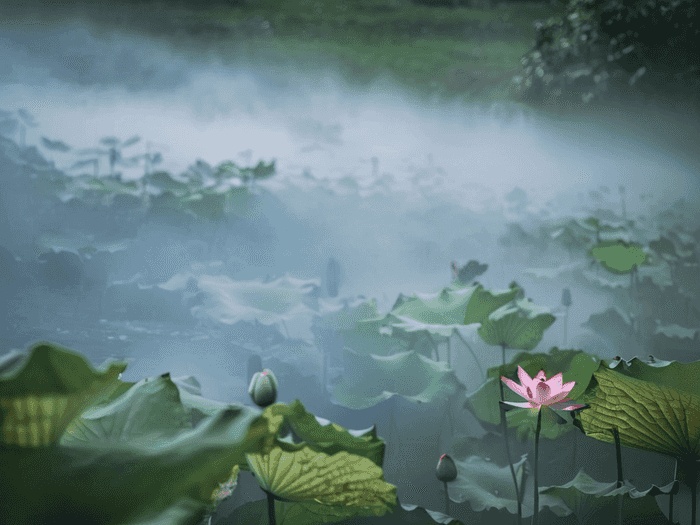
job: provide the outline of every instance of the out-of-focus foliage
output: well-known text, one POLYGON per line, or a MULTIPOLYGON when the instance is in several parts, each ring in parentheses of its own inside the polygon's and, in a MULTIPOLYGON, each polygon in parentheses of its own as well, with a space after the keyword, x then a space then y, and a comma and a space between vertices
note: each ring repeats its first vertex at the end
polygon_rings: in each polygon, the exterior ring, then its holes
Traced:
POLYGON ((700 33, 700 14, 693 0, 570 0, 564 17, 557 16, 535 23, 536 34, 533 48, 521 60, 524 72, 514 79, 519 95, 526 100, 538 102, 554 99, 588 103, 596 99, 619 100, 635 91, 627 89, 636 85, 635 90, 649 94, 672 90, 674 85, 693 93, 700 85, 700 58, 697 43, 700 33))

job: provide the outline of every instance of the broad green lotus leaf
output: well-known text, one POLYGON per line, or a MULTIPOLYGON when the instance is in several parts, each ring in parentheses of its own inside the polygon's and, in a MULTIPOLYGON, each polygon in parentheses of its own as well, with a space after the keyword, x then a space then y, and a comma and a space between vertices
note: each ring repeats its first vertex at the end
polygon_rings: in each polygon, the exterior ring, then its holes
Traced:
POLYGON ((261 487, 266 491, 281 499, 301 503, 316 513, 321 513, 329 507, 328 513, 337 517, 356 515, 361 510, 370 515, 380 516, 390 512, 396 505, 396 487, 385 482, 382 469, 367 458, 353 455, 343 451, 330 455, 305 447, 291 453, 276 447, 267 455, 251 453, 246 456, 248 464, 261 487))
POLYGON ((668 521, 660 510, 654 496, 661 494, 668 494, 671 490, 673 483, 661 488, 654 486, 647 491, 639 492, 628 484, 616 489, 616 482, 608 483, 597 482, 581 470, 572 481, 560 486, 540 487, 539 492, 540 507, 549 507, 556 515, 561 517, 574 513, 581 525, 592 525, 604 522, 610 522, 610 516, 616 516, 618 512, 619 496, 623 498, 622 514, 626 523, 663 523, 668 521))
MULTIPOLYGON (((501 467, 493 462, 477 456, 471 456, 464 460, 454 460, 458 473, 457 479, 447 485, 450 499, 458 503, 469 501, 471 507, 474 511, 479 512, 493 508, 498 509, 507 509, 510 514, 517 514, 517 496, 509 466, 501 467)), ((519 487, 525 482, 527 475, 527 453, 518 462, 513 465, 519 487)), ((532 506, 523 501, 523 517, 532 516, 532 506)))
POLYGON ((541 340, 544 332, 556 319, 546 308, 537 306, 527 299, 519 299, 512 304, 508 304, 492 312, 482 325, 478 332, 481 337, 487 344, 500 346, 504 345, 508 348, 526 350, 533 350, 541 340))
POLYGON ((74 523, 100 523, 106 525, 125 525, 144 523, 156 516, 170 513, 188 518, 175 523, 191 523, 201 518, 219 484, 229 479, 234 465, 244 463, 246 453, 255 452, 266 454, 272 449, 274 436, 269 433, 267 422, 253 409, 225 408, 203 422, 197 428, 146 447, 128 443, 116 445, 78 446, 59 446, 42 449, 6 447, 0 451, 0 515, 10 523, 21 525, 64 522, 67 518, 74 523), (185 505, 186 513, 180 514, 183 500, 195 503, 185 505))
POLYGON ((356 352, 361 354, 385 356, 396 353, 408 351, 412 341, 410 337, 400 337, 404 335, 399 331, 394 335, 393 323, 400 323, 399 319, 390 313, 385 315, 357 321, 353 329, 339 330, 344 345, 356 352))
POLYGON ((3 444, 24 447, 42 447, 55 444, 60 438, 71 421, 92 404, 111 393, 116 386, 119 374, 125 370, 127 365, 123 362, 113 362, 106 370, 95 370, 83 356, 57 344, 46 342, 40 342, 33 345, 25 352, 11 352, 0 361, 0 402, 1 440, 3 444))
POLYGON ((399 329, 408 333, 412 333, 424 331, 430 334, 435 338, 436 342, 444 342, 456 332, 466 339, 473 336, 479 327, 479 323, 474 323, 469 325, 457 324, 450 325, 438 324, 429 324, 418 321, 408 317, 397 316, 401 322, 392 325, 393 329, 399 329))
POLYGON ((144 178, 147 183, 155 186, 164 191, 172 193, 173 195, 180 196, 187 194, 190 190, 190 185, 186 182, 177 180, 169 173, 165 171, 157 171, 144 178))
MULTIPOLYGON (((501 375, 517 380, 517 367, 521 366, 532 378, 541 370, 545 370, 548 376, 561 372, 563 376, 563 382, 576 381, 575 386, 567 397, 575 402, 585 391, 594 373, 598 370, 600 359, 596 356, 591 356, 580 350, 563 350, 553 347, 549 354, 520 352, 506 365, 504 374, 501 366, 489 368, 487 375, 488 379, 479 389, 468 396, 464 406, 472 412, 479 419, 494 426, 494 431, 500 423, 500 388, 499 384, 501 375)), ((534 440, 537 418, 526 409, 514 408, 506 412, 506 420, 508 428, 516 428, 516 438, 521 441, 534 440)), ((572 424, 562 424, 558 417, 547 409, 543 414, 541 425, 541 437, 555 439, 573 429, 572 424)), ((523 398, 504 385, 505 401, 516 402, 524 402, 523 398)))
POLYGON ((697 395, 700 382, 700 360, 689 363, 681 363, 673 361, 656 360, 652 363, 635 357, 628 361, 621 361, 616 365, 610 365, 614 370, 626 376, 668 387, 678 391, 683 391, 697 395))
POLYGON ((681 390, 668 386, 634 378, 610 369, 603 361, 596 372, 587 392, 578 400, 589 404, 590 408, 582 411, 577 423, 587 435, 609 443, 615 443, 610 429, 617 426, 621 445, 663 454, 676 458, 680 462, 700 459, 700 395, 685 388, 681 390))
POLYGON ((182 198, 182 201, 187 208, 198 216, 210 220, 217 220, 223 217, 226 203, 226 195, 206 190, 202 190, 196 193, 191 194, 186 197, 182 198))
POLYGON ((626 274, 632 271, 635 266, 639 267, 646 261, 647 257, 642 246, 635 243, 627 243, 620 241, 602 241, 591 248, 590 254, 598 260, 605 269, 614 274, 626 274))
POLYGON ((357 410, 371 407, 396 395, 414 403, 441 403, 454 394, 465 390, 465 386, 458 380, 453 369, 444 362, 436 362, 414 351, 400 353, 390 356, 362 355, 346 349, 344 353, 345 374, 333 392, 334 399, 343 406, 357 410))
MULTIPOLYGON (((346 308, 341 305, 323 308, 320 314, 314 318, 314 326, 321 329, 342 330, 353 330, 356 322, 377 318, 379 315, 375 299, 371 299, 353 307, 346 308)), ((319 301, 320 304, 325 306, 325 302, 319 301)))
POLYGON ((450 291, 447 287, 434 294, 415 294, 409 300, 392 310, 391 314, 397 317, 407 317, 423 323, 434 325, 439 324, 446 325, 463 324, 466 309, 471 297, 478 287, 470 287, 450 291))
POLYGON ((294 452, 307 448, 332 456, 343 450, 355 456, 367 458, 377 466, 382 467, 385 447, 384 441, 377 436, 375 426, 365 430, 348 430, 336 424, 307 412, 303 405, 298 399, 289 405, 279 403, 267 407, 262 416, 269 420, 269 431, 277 433, 276 445, 288 452, 294 452))
MULTIPOLYGON (((222 403, 204 399, 177 385, 167 373, 153 378, 146 378, 134 384, 124 393, 107 405, 93 407, 71 422, 60 441, 61 445, 74 446, 99 443, 106 444, 123 442, 140 443, 149 446, 155 441, 161 441, 172 438, 186 430, 190 430, 201 420, 228 406, 222 403)), ((191 388, 193 384, 185 383, 191 388)))
POLYGON ((490 314, 514 300, 515 300, 518 294, 521 289, 517 287, 510 288, 509 290, 499 291, 491 291, 485 289, 479 284, 470 296, 462 323, 466 325, 474 323, 484 323, 488 318, 490 314))

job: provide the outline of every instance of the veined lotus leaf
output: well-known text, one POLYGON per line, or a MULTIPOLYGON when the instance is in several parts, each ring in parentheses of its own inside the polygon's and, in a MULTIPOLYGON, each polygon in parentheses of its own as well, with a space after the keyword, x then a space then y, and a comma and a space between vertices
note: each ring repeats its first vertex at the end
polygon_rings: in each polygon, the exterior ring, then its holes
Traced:
POLYGON ((342 451, 332 455, 316 451, 308 447, 290 453, 280 448, 275 448, 267 455, 253 453, 247 454, 246 459, 260 486, 266 491, 282 499, 308 506, 309 511, 318 514, 328 514, 338 518, 352 516, 361 512, 371 515, 381 516, 391 511, 396 505, 396 487, 385 482, 382 468, 368 459, 342 451))
POLYGON ((576 423, 588 436, 610 443, 615 443, 610 429, 617 426, 621 445, 663 454, 676 458, 680 462, 700 459, 700 395, 688 391, 687 387, 681 390, 668 386, 634 378, 610 369, 603 361, 596 372, 587 392, 578 400, 589 404, 590 408, 582 411, 576 423))
POLYGON ((457 378, 453 369, 443 362, 436 362, 414 351, 395 354, 391 356, 362 355, 346 349, 344 353, 345 374, 333 392, 333 398, 341 405, 357 410, 371 407, 397 394, 414 403, 441 403, 446 399, 466 388, 457 378))
MULTIPOLYGON (((492 461, 488 461, 481 457, 471 456, 464 460, 454 460, 457 467, 458 478, 447 485, 450 499, 458 503, 469 501, 471 507, 474 511, 479 512, 493 508, 498 509, 505 509, 512 514, 517 514, 517 497, 509 466, 500 467, 492 461)), ((526 481, 528 469, 526 463, 528 454, 524 454, 518 462, 513 465, 519 488, 526 481)), ((524 518, 532 515, 532 503, 527 501, 529 496, 525 492, 522 508, 524 518)))
POLYGON ((114 362, 104 371, 94 369, 83 356, 59 345, 47 342, 40 342, 33 345, 25 352, 12 352, 0 361, 0 403, 1 437, 2 443, 17 445, 21 447, 40 447, 55 444, 59 439, 72 419, 103 396, 109 395, 116 386, 119 374, 126 369, 126 362, 114 362))
POLYGON ((541 340, 544 332, 556 319, 546 308, 537 306, 527 299, 520 299, 511 304, 507 304, 492 312, 482 325, 478 332, 482 339, 489 345, 505 346, 512 349, 533 350, 541 340))
POLYGON ((670 491, 673 484, 663 488, 654 486, 646 492, 640 492, 628 485, 624 485, 618 489, 615 482, 607 483, 597 482, 589 476, 581 469, 573 480, 561 486, 540 487, 539 492, 540 507, 548 507, 558 516, 565 516, 574 513, 581 525, 591 525, 609 521, 611 516, 617 515, 619 500, 618 496, 622 495, 623 499, 622 513, 626 522, 635 523, 663 523, 668 521, 660 510, 654 496, 660 494, 666 494, 670 491))
MULTIPOLYGON (((202 398, 174 382, 167 373, 153 378, 146 378, 134 384, 120 396, 107 405, 92 407, 70 423, 60 441, 61 445, 72 446, 126 442, 137 443, 150 446, 154 443, 172 438, 186 430, 190 430, 206 417, 210 416, 230 405, 202 398)), ((190 382, 185 384, 191 389, 195 386, 190 382)))
POLYGON ((646 261, 647 257, 642 246, 635 243, 627 243, 620 241, 602 241, 590 249, 590 254, 598 260, 605 269, 614 274, 626 274, 632 271, 635 266, 639 267, 646 261))
POLYGON ((69 516, 74 523, 99 523, 107 525, 121 525, 144 522, 187 500, 195 502, 186 512, 187 524, 200 517, 211 501, 214 490, 231 477, 233 465, 246 462, 245 454, 251 452, 267 454, 273 448, 274 436, 269 433, 267 423, 256 410, 240 407, 221 410, 194 429, 146 447, 130 443, 111 445, 68 447, 61 446, 42 449, 6 447, 0 453, 1 476, 0 481, 0 512, 3 518, 19 525, 58 522, 69 516))
MULTIPOLYGON (((520 352, 503 368, 499 366, 490 368, 487 373, 488 380, 476 391, 468 396, 464 406, 474 413, 479 419, 496 427, 500 422, 500 389, 499 384, 501 375, 517 380, 517 367, 520 366, 533 378, 541 369, 549 375, 561 372, 563 376, 563 382, 575 381, 576 385, 567 397, 574 401, 585 392, 594 372, 598 370, 600 359, 596 356, 591 356, 580 350, 563 350, 553 347, 549 354, 520 352)), ((534 440, 537 418, 526 409, 514 409, 506 411, 506 421, 509 428, 516 428, 516 438, 521 441, 534 440)), ((550 439, 555 439, 573 429, 572 424, 562 424, 557 415, 548 408, 543 413, 540 436, 550 439)), ((505 401, 522 402, 522 398, 508 388, 504 388, 505 401)))
POLYGON ((288 452, 294 452, 306 447, 331 456, 339 452, 344 451, 356 456, 367 458, 378 466, 382 467, 385 448, 384 441, 377 436, 375 426, 365 430, 349 430, 322 418, 317 417, 306 411, 303 405, 298 399, 289 405, 276 404, 266 408, 262 416, 270 420, 270 430, 278 432, 277 446, 288 452))
POLYGON ((202 190, 181 199, 188 209, 200 217, 211 220, 217 220, 223 217, 226 201, 226 195, 206 190, 202 190))
POLYGON ((147 184, 153 185, 164 191, 168 191, 177 196, 182 196, 186 194, 190 191, 189 183, 177 180, 169 173, 165 171, 157 171, 143 178, 147 184))

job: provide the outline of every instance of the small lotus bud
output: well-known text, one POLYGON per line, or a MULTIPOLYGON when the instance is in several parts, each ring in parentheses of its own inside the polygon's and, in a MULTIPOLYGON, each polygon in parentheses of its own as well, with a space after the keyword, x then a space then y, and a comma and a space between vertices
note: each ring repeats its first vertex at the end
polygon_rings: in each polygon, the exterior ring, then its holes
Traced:
POLYGON ((277 381, 272 371, 268 369, 265 369, 261 372, 255 373, 251 381, 248 391, 248 393, 255 404, 261 407, 266 407, 272 404, 276 401, 278 386, 277 381))
POLYGON ((443 454, 440 458, 438 464, 436 468, 436 476, 440 481, 445 482, 449 482, 454 481, 457 477, 457 471, 456 466, 452 458, 448 454, 443 454))
POLYGON ((562 297, 561 301, 562 305, 566 307, 570 307, 572 304, 571 293, 569 288, 564 288, 562 293, 562 297))
POLYGON ((649 363, 655 363, 656 361, 653 355, 650 354, 648 359, 649 363))

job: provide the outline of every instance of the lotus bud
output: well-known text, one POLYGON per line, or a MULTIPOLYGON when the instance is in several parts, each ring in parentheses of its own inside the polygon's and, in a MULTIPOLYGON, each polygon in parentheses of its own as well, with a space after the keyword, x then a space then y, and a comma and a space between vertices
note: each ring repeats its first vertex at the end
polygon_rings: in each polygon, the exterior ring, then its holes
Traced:
POLYGON ((443 454, 440 458, 438 464, 436 468, 436 476, 439 481, 445 482, 449 482, 454 481, 457 477, 457 471, 456 466, 452 458, 447 454, 443 454))
POLYGON ((566 307, 570 307, 572 304, 571 293, 569 288, 564 288, 562 293, 562 297, 561 301, 562 305, 566 307))
POLYGON ((263 408, 275 403, 277 395, 278 385, 277 380, 270 369, 265 369, 261 372, 255 373, 251 380, 248 393, 255 404, 263 408))

